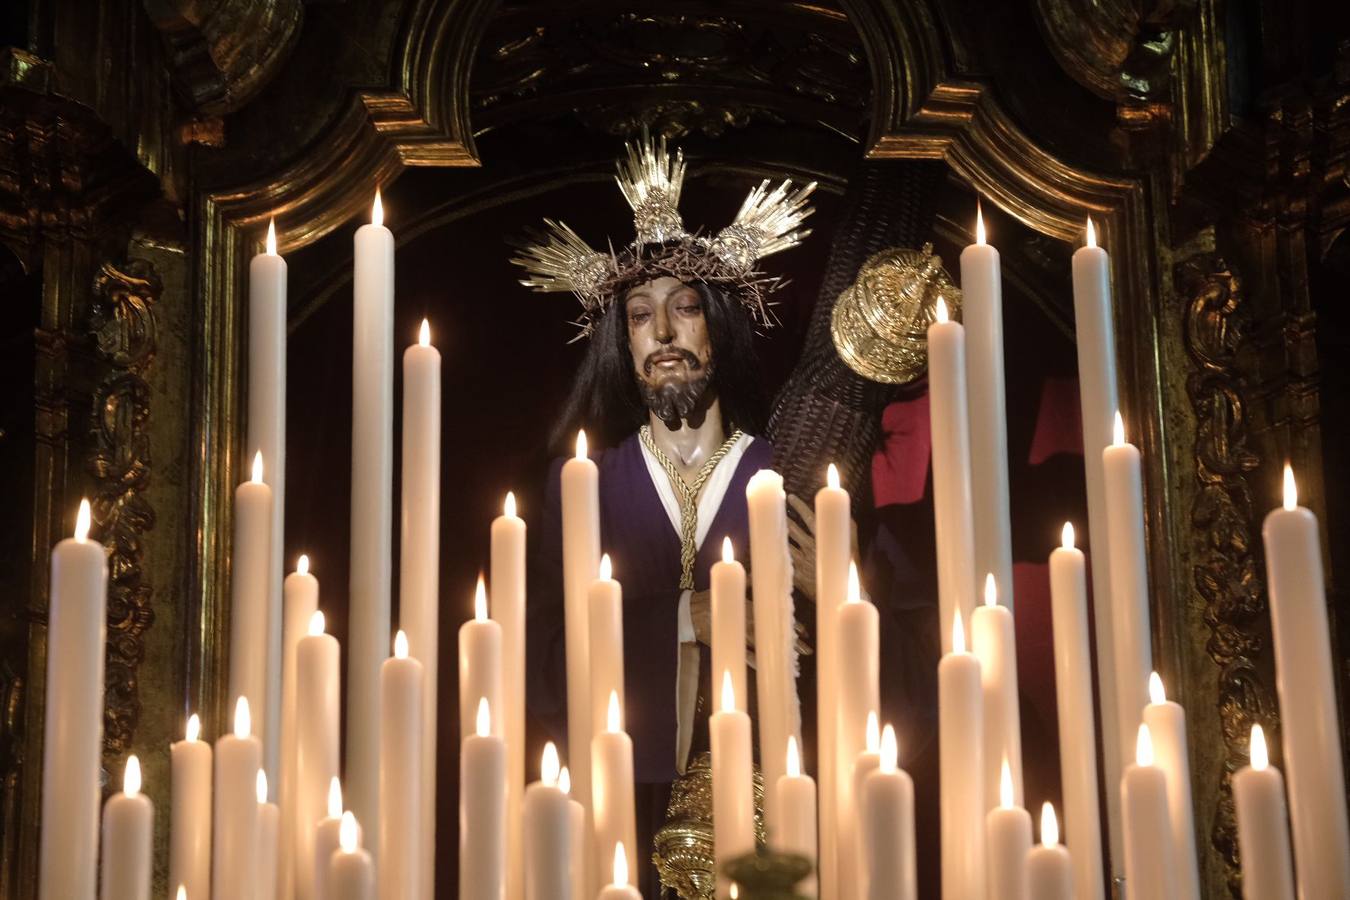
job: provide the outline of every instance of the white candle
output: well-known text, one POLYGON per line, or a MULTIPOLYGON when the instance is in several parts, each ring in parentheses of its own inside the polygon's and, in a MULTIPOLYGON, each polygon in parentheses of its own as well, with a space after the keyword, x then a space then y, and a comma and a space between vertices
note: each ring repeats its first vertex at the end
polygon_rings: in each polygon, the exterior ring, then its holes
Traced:
POLYGON ((1001 765, 1000 788, 1000 805, 989 811, 986 818, 987 886, 989 900, 1026 900, 1030 897, 1026 865, 1032 842, 1031 818, 1027 810, 1015 803, 1012 779, 1009 765, 1005 759, 1001 765))
MULTIPOLYGON (((309 866, 314 894, 317 900, 332 900, 330 879, 332 859, 339 848, 342 823, 344 816, 342 792, 338 779, 334 776, 330 785, 326 817, 318 821, 313 830, 312 853, 309 866)), ((362 834, 358 823, 356 824, 357 843, 361 844, 362 834)))
MULTIPOLYGON (((474 734, 478 699, 486 697, 491 708, 502 709, 502 632, 499 624, 488 618, 486 592, 481 576, 476 587, 473 619, 465 622, 459 629, 459 702, 461 735, 474 734)), ((492 724, 496 734, 501 735, 502 724, 499 717, 492 724)))
POLYGON ((261 765, 261 743, 251 732, 250 709, 246 698, 240 697, 236 704, 233 733, 219 737, 215 747, 214 814, 213 837, 213 881, 212 896, 218 900, 244 900, 253 896, 255 889, 258 807, 255 790, 257 773, 261 765))
MULTIPOLYGON (((575 792, 583 805, 589 806, 591 793, 589 752, 593 729, 591 719, 588 592, 600 562, 599 531, 598 467, 587 456, 585 432, 578 432, 575 456, 562 465, 561 479, 565 649, 568 704, 568 756, 573 772, 575 792)), ((586 860, 590 859, 584 848, 577 848, 586 860)))
MULTIPOLYGON (((785 773, 775 785, 782 817, 781 831, 769 839, 775 848, 799 855, 811 862, 814 870, 817 859, 817 791, 815 781, 802 771, 800 752, 796 737, 790 736, 787 747, 785 773)), ((816 896, 816 879, 813 875, 797 887, 798 893, 810 897, 816 896)))
MULTIPOLYGON (((233 698, 246 697, 256 727, 255 734, 262 742, 267 721, 269 628, 272 613, 269 607, 272 507, 272 490, 264 481, 263 458, 259 452, 253 458, 251 480, 240 484, 235 490, 233 515, 234 529, 231 559, 231 623, 228 695, 233 698)), ((250 797, 252 792, 252 774, 250 774, 250 797)))
POLYGON ((713 564, 710 575, 712 634, 711 651, 713 672, 730 672, 735 695, 743 702, 748 696, 746 684, 746 659, 747 655, 746 624, 746 575, 743 565, 734 559, 733 546, 729 537, 723 537, 722 560, 713 564))
POLYGON ((340 792, 335 812, 327 803, 337 782, 339 741, 339 709, 340 649, 336 638, 324 633, 324 616, 317 610, 311 617, 309 633, 298 642, 296 650, 296 771, 297 775, 294 854, 295 858, 295 884, 299 900, 318 900, 315 861, 315 826, 327 809, 336 826, 342 810, 340 792))
POLYGON ((1042 806, 1041 829, 1041 843, 1029 851, 1026 864, 1028 887, 1028 896, 1034 900, 1071 900, 1075 897, 1074 870, 1069 850, 1058 843, 1059 836, 1058 825, 1052 805, 1047 802, 1042 806))
POLYGON ((296 827, 298 808, 299 776, 296 763, 297 751, 297 651, 300 640, 308 633, 309 623, 317 609, 319 585, 317 579, 309 570, 309 556, 300 555, 295 572, 287 575, 283 587, 282 669, 280 786, 279 790, 281 818, 279 891, 282 898, 292 898, 297 892, 296 867, 298 858, 296 827))
POLYGON ((108 799, 103 812, 102 866, 100 892, 100 900, 149 900, 151 884, 152 840, 154 811, 150 799, 140 792, 141 771, 138 759, 133 753, 127 760, 123 781, 123 790, 108 799))
POLYGON ((424 891, 421 881, 421 842, 428 837, 422 833, 421 805, 425 802, 434 806, 433 796, 422 783, 423 726, 425 675, 422 661, 409 657, 409 640, 401 629, 395 637, 393 658, 385 660, 381 668, 381 760, 378 888, 381 900, 417 900, 431 893, 431 885, 424 891))
MULTIPOLYGON (((1116 382, 1116 356, 1110 283, 1110 261, 1105 250, 1097 246, 1091 219, 1087 220, 1087 245, 1075 251, 1072 260, 1072 271, 1085 476, 1087 491, 1089 531, 1101 551, 1094 556, 1092 570, 1098 681, 1103 741, 1104 774, 1107 786, 1118 784, 1124 762, 1132 756, 1126 744, 1135 731, 1133 723, 1122 733, 1118 733, 1116 674, 1112 639, 1110 555, 1104 545, 1108 538, 1107 505, 1101 453, 1112 441, 1112 418, 1119 405, 1116 382)), ((1110 788, 1106 791, 1112 863, 1115 876, 1124 874, 1118 793, 1110 788)))
MULTIPOLYGON (((1011 611, 1013 604, 1013 579, 1009 491, 1000 252, 986 242, 982 212, 977 202, 976 243, 965 247, 960 256, 963 314, 969 351, 966 355, 970 424, 969 422, 975 573, 987 572, 993 574, 1001 603, 1011 611)), ((1021 794, 1020 759, 1012 761, 1014 785, 1021 794)))
POLYGON ((939 603, 939 621, 944 653, 951 653, 950 638, 956 613, 960 612, 963 621, 969 622, 975 606, 976 586, 971 478, 971 454, 967 397, 964 329, 960 323, 948 320, 946 303, 939 297, 936 306, 936 320, 927 331, 933 483, 939 603))
POLYGON ((1270 767, 1264 734, 1260 725, 1253 725, 1250 746, 1250 764, 1233 775, 1232 784, 1236 812, 1241 860, 1243 895, 1246 900, 1294 900, 1295 894, 1283 778, 1277 769, 1270 767))
MULTIPOLYGON (((795 636, 793 613, 791 566, 789 558, 783 478, 771 470, 760 470, 751 477, 747 486, 756 656, 756 686, 758 703, 760 752, 765 784, 773 785, 783 773, 784 760, 782 750, 789 736, 800 734, 800 715, 795 683, 795 636)), ((767 831, 776 832, 781 824, 776 797, 771 790, 765 798, 765 826, 767 831)))
POLYGON ((641 894, 629 883, 628 874, 628 868, 625 845, 621 843, 615 846, 613 857, 613 882, 602 889, 598 900, 641 900, 641 894))
POLYGON ((984 721, 985 809, 994 810, 1002 806, 1002 766, 1006 763, 1010 774, 1013 806, 1023 806, 1022 758, 1015 633, 1012 609, 998 605, 998 590, 993 573, 988 573, 984 588, 984 605, 974 610, 972 621, 972 648, 980 662, 983 687, 984 721))
POLYGON ((501 900, 506 882, 507 809, 506 804, 506 747, 504 738, 492 734, 490 705, 485 697, 479 700, 474 733, 463 738, 460 755, 459 900, 501 900))
POLYGON ((730 886, 721 869, 727 861, 755 850, 754 819, 752 784, 751 723, 748 715, 737 708, 730 673, 724 671, 720 695, 720 710, 710 716, 710 735, 713 776, 713 805, 714 849, 717 872, 717 898, 728 898, 730 886))
POLYGON ((353 308, 351 535, 350 543, 346 766, 350 804, 358 821, 378 834, 379 723, 379 669, 388 652, 392 577, 393 379, 394 237, 383 225, 382 204, 377 190, 370 224, 361 226, 354 235, 353 308))
POLYGON ((1154 751, 1155 764, 1166 775, 1171 830, 1177 879, 1172 896, 1178 900, 1200 900, 1200 890, 1196 850, 1185 714, 1180 704, 1167 700, 1161 678, 1154 671, 1149 677, 1150 703, 1143 709, 1143 721, 1148 726, 1154 751))
MULTIPOLYGON (((835 634, 837 609, 847 600, 848 568, 851 556, 851 504, 848 492, 841 487, 837 467, 831 462, 827 468, 826 485, 817 491, 815 498, 817 654, 818 763, 820 779, 820 830, 818 875, 823 894, 835 894, 838 886, 837 838, 840 773, 837 705, 839 694, 837 674, 840 658, 835 634)), ((743 696, 744 684, 737 681, 738 696, 743 696)), ((722 671, 714 659, 713 671, 722 671)))
POLYGON ((860 794, 860 817, 865 859, 865 880, 868 900, 917 900, 914 806, 914 787, 911 777, 897 766, 898 747, 893 728, 888 724, 880 742, 879 766, 863 779, 860 794))
POLYGON ((556 749, 551 742, 546 745, 541 765, 541 780, 530 785, 525 792, 523 817, 526 870, 526 900, 574 900, 569 869, 574 852, 580 857, 579 848, 573 850, 568 797, 558 786, 559 764, 556 749))
POLYGON ((41 808, 41 836, 39 892, 40 900, 81 900, 94 897, 97 871, 106 630, 107 569, 103 545, 88 539, 91 515, 88 500, 81 500, 73 538, 61 541, 52 552, 49 601, 41 808))
POLYGON ((862 855, 855 787, 854 767, 859 754, 867 749, 868 723, 879 707, 879 617, 876 606, 862 599, 856 564, 850 562, 846 570, 846 601, 834 609, 837 658, 835 681, 837 694, 833 706, 826 708, 826 715, 833 710, 837 734, 838 765, 836 803, 839 896, 845 900, 858 900, 862 895, 862 855))
POLYGON ((188 719, 184 740, 170 744, 171 798, 169 884, 184 885, 189 896, 208 898, 210 890, 213 756, 211 746, 200 738, 200 720, 194 712, 188 719))
MULTIPOLYGON (((507 492, 503 514, 494 520, 491 527, 491 615, 502 627, 502 728, 506 749, 507 844, 506 900, 523 900, 524 895, 521 829, 521 806, 525 784, 526 550, 526 524, 517 514, 514 493, 507 492)), ((434 814, 433 804, 428 804, 426 810, 434 814)))
POLYGON ((260 453, 270 466, 269 483, 272 493, 264 603, 267 639, 265 650, 265 706, 254 707, 254 715, 261 720, 265 766, 276 773, 280 761, 283 648, 283 585, 284 505, 287 339, 287 264, 276 252, 275 223, 269 220, 264 252, 251 258, 249 274, 247 425, 246 447, 260 453))
POLYGON ((279 841, 280 813, 278 805, 268 802, 268 782, 263 769, 259 769, 256 776, 257 818, 257 835, 255 893, 256 900, 276 900, 278 895, 279 863, 279 841))
MULTIPOLYGON (((850 797, 854 798, 848 819, 856 821, 861 814, 857 798, 861 797, 863 786, 868 776, 880 768, 883 734, 876 711, 870 711, 866 720, 866 748, 856 755, 849 772, 845 773, 850 797)), ((856 824, 848 831, 841 830, 840 884, 841 890, 840 896, 865 896, 870 889, 866 876, 868 864, 864 845, 859 832, 860 825, 856 824), (844 836, 849 836, 850 843, 844 843, 844 836)))
MULTIPOLYGON (((428 798, 436 797, 436 763, 439 609, 441 418, 441 354, 430 342, 429 322, 423 319, 417 343, 407 347, 403 355, 403 388, 400 541, 400 624, 407 636, 410 657, 420 662, 425 671, 421 693, 420 745, 418 763, 420 792, 428 798)), ((434 890, 436 817, 434 802, 425 802, 418 808, 418 822, 409 837, 416 843, 411 849, 418 868, 415 890, 419 896, 430 896, 434 890)), ((379 871, 383 897, 386 870, 382 864, 379 871)))
MULTIPOLYGON (((585 807, 577 800, 571 796, 571 778, 568 768, 563 766, 558 779, 559 788, 568 796, 568 822, 571 848, 579 848, 587 846, 587 816, 585 807)), ((574 897, 586 897, 590 895, 588 880, 590 867, 586 858, 578 852, 572 852, 568 870, 571 894, 574 897)))
MULTIPOLYGON (((605 716, 606 730, 594 736, 592 747, 592 773, 595 844, 608 860, 612 860, 615 846, 621 844, 636 848, 636 818, 634 794, 633 747, 631 739, 622 729, 620 698, 616 691, 611 691, 605 716)), ((597 860, 597 870, 603 871, 604 865, 597 860)))
MULTIPOLYGON (((590 718, 596 735, 606 733, 611 695, 616 695, 621 708, 624 702, 624 659, 622 606, 623 602, 621 584, 612 578, 612 565, 608 554, 603 554, 598 567, 598 579, 590 584, 587 601, 589 628, 591 713, 590 718)), ((597 848, 602 853, 603 861, 597 871, 604 871, 612 861, 613 847, 597 848)), ((593 785, 593 797, 599 797, 599 788, 593 785)), ((599 766, 592 762, 593 774, 599 766)))
POLYGON ((1167 791, 1167 779, 1163 770, 1154 765, 1153 747, 1148 726, 1141 723, 1138 731, 1136 763, 1126 768, 1121 784, 1122 816, 1125 859, 1126 889, 1131 900, 1170 900, 1177 885, 1167 791))
POLYGON ((375 869, 371 855, 360 846, 356 820, 351 812, 344 812, 339 829, 339 850, 332 855, 329 865, 329 899, 334 900, 376 900, 375 869))
POLYGON ((958 609, 953 623, 952 648, 939 662, 939 720, 942 894, 945 900, 966 900, 985 896, 985 831, 984 826, 982 685, 979 659, 965 650, 965 638, 961 615, 958 609))
POLYGON ((1304 898, 1350 896, 1350 833, 1348 829, 1342 753, 1336 703, 1318 523, 1312 511, 1299 506, 1292 470, 1285 466, 1284 507, 1268 513, 1263 526, 1273 636, 1294 851, 1300 895, 1304 898))
POLYGON ((1067 844, 1072 856, 1074 895, 1081 900, 1103 900, 1104 895, 1093 698, 1084 553, 1074 547, 1073 524, 1065 523, 1061 547, 1051 552, 1049 562, 1062 787, 1065 806, 1067 844))

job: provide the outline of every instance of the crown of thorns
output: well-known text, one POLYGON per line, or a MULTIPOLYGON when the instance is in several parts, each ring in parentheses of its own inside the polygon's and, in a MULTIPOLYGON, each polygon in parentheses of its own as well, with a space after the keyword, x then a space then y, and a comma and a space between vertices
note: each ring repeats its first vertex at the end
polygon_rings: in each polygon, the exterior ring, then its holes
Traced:
POLYGON ((665 275, 687 282, 703 281, 720 285, 741 302, 757 325, 766 329, 774 324, 768 297, 783 284, 782 279, 765 274, 756 267, 761 258, 799 244, 810 232, 801 226, 813 210, 806 200, 816 187, 815 181, 796 189, 788 179, 771 188, 767 179, 750 191, 733 222, 712 237, 686 231, 678 207, 686 165, 681 151, 670 154, 664 137, 653 140, 645 131, 639 140, 626 144, 626 156, 617 161, 616 182, 634 213, 636 239, 621 250, 596 251, 563 222, 545 218, 545 227, 531 234, 511 261, 527 272, 521 283, 539 292, 573 292, 582 304, 577 339, 587 337, 610 304, 629 287, 665 275))

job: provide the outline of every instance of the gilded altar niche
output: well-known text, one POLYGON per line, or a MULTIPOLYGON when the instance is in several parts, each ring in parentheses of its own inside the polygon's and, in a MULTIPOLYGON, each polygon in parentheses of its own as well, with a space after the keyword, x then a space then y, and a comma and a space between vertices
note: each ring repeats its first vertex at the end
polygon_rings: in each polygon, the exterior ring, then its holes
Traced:
MULTIPOLYGON (((294 384, 341 395, 347 372, 326 367, 343 341, 352 223, 363 221, 376 186, 388 196, 412 293, 400 296, 399 328, 427 315, 446 322, 446 355, 478 360, 468 338, 493 328, 536 354, 523 373, 569 371, 564 316, 511 293, 503 240, 557 200, 595 196, 609 180, 614 147, 644 127, 678 140, 691 156, 690 201, 719 221, 718 189, 781 176, 821 183, 817 244, 791 274, 797 287, 783 311, 791 344, 767 362, 786 389, 773 429, 800 469, 786 474, 804 490, 827 457, 865 481, 891 389, 841 380, 814 391, 793 366, 829 345, 829 309, 873 252, 932 241, 953 269, 978 194, 999 237, 1010 299, 1035 338, 1068 342, 1067 257, 1091 214, 1113 259, 1121 400, 1144 453, 1156 661, 1189 716, 1197 825, 1207 897, 1240 890, 1229 775, 1245 763, 1251 723, 1279 735, 1259 530, 1287 459, 1326 527, 1329 592, 1340 647, 1350 640, 1344 580, 1350 568, 1350 481, 1344 466, 1350 382, 1341 363, 1350 329, 1335 300, 1350 291, 1350 46, 1331 20, 1213 3, 1047 0, 1011 9, 955 0, 642 4, 425 0, 304 4, 287 0, 22 0, 0 27, 0 292, 13 301, 1 318, 14 390, 0 411, 0 452, 18 499, 2 515, 0 702, 0 897, 32 896, 37 844, 48 549, 69 530, 79 496, 90 495, 111 568, 105 760, 113 772, 130 749, 141 755, 154 801, 167 810, 167 748, 188 709, 203 711, 209 735, 224 728, 231 491, 243 472, 244 271, 271 215, 293 272, 290 319, 294 384), (464 296, 499 298, 476 313, 464 296)), ((325 539, 317 520, 345 521, 345 456, 304 435, 341 434, 292 390, 293 465, 311 466, 322 487, 292 489, 286 551, 325 539)), ((512 418, 508 408, 543 409, 556 387, 524 376, 492 382, 508 406, 466 402, 462 422, 525 448, 539 442, 539 423, 512 418)), ((447 620, 466 610, 453 592, 477 568, 490 497, 465 495, 463 553, 443 574, 447 620)), ((535 457, 512 450, 480 479, 493 496, 530 472, 535 457)), ((325 561, 325 603, 344 606, 339 545, 325 561)), ((1047 365, 1033 346, 1009 346, 1009 367, 1047 365)), ((597 235, 622 207, 589 209, 597 235)), ((442 791, 440 822, 453 829, 454 797, 442 791)))

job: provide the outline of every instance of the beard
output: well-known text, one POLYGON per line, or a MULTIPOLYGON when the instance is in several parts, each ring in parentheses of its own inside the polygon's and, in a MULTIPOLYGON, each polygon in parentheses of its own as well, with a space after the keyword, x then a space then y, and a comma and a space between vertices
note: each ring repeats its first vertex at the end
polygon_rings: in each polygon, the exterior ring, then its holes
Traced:
MULTIPOLYGON (((713 369, 711 362, 704 366, 693 353, 677 348, 677 352, 683 356, 690 374, 688 378, 670 380, 654 386, 642 377, 636 380, 643 403, 649 411, 665 422, 674 422, 687 419, 698 407, 712 383, 713 369)), ((649 376, 653 369, 654 365, 650 356, 644 363, 644 370, 649 376)), ((656 351, 660 354, 669 354, 671 350, 656 351)))

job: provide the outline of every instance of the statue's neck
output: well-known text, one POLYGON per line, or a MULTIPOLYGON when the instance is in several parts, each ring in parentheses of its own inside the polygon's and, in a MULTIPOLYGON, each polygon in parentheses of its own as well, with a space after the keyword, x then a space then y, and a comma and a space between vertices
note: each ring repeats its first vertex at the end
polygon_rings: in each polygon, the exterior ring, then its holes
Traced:
POLYGON ((698 411, 688 419, 670 425, 649 412, 648 422, 654 442, 691 481, 706 462, 722 445, 727 437, 723 424, 719 401, 715 398, 706 406, 700 404, 698 411))

